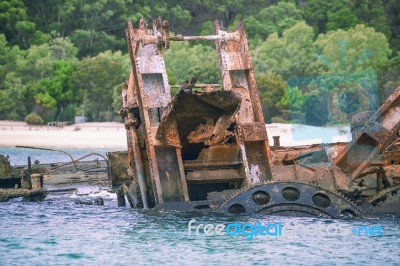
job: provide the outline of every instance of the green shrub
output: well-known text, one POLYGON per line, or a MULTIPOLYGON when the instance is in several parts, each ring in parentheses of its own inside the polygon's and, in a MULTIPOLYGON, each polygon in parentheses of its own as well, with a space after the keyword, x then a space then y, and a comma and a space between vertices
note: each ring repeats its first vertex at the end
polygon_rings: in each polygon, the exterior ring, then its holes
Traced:
POLYGON ((41 116, 33 112, 29 114, 25 117, 25 122, 29 125, 42 125, 44 122, 41 116))

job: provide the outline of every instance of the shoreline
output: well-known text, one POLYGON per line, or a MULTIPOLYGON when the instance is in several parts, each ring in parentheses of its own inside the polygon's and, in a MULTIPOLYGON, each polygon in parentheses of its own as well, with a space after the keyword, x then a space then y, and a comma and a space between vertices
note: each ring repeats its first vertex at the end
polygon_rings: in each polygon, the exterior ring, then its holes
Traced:
MULTIPOLYGON (((64 126, 65 127, 43 126, 31 126, 19 121, 0 121, 0 147, 27 146, 45 148, 54 148, 58 149, 62 148, 91 149, 127 149, 126 136, 126 132, 123 123, 111 122, 89 122, 64 126)), ((351 140, 351 135, 349 126, 324 127, 318 127, 295 124, 285 124, 275 123, 266 125, 269 140, 271 147, 273 144, 273 136, 280 136, 280 146, 291 146, 306 145, 322 143, 347 142, 351 140)))
POLYGON ((28 125, 24 122, 8 121, 0 121, 0 147, 27 146, 46 148, 75 148, 79 149, 94 148, 111 148, 126 149, 126 135, 123 123, 109 122, 75 124, 62 127, 46 126, 32 126, 28 125))

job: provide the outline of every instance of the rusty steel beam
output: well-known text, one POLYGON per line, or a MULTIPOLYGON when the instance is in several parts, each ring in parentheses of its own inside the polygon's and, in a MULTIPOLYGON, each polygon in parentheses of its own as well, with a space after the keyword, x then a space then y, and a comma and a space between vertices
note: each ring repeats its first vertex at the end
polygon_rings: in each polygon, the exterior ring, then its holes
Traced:
MULTIPOLYGON (((148 108, 146 99, 144 95, 143 88, 143 83, 141 75, 139 71, 138 66, 137 58, 140 45, 135 36, 141 36, 148 33, 147 29, 134 29, 133 25, 130 21, 128 24, 128 29, 126 30, 127 36, 127 42, 131 60, 132 71, 134 83, 135 94, 137 95, 139 108, 142 110, 141 117, 144 121, 143 127, 146 132, 149 132, 150 123, 147 111, 148 108)), ((155 158, 155 154, 154 147, 150 143, 150 138, 146 133, 145 137, 147 152, 148 155, 151 178, 153 185, 155 199, 156 203, 162 203, 163 201, 161 186, 159 181, 158 174, 158 170, 156 166, 155 158)))
MULTIPOLYGON (((130 143, 129 149, 134 152, 138 156, 133 156, 131 165, 135 163, 136 159, 141 160, 135 147, 139 146, 137 135, 144 141, 143 155, 146 161, 143 172, 147 173, 146 179, 151 181, 155 204, 161 204, 165 201, 178 200, 186 201, 189 200, 186 184, 186 180, 182 176, 184 172, 180 156, 179 145, 175 147, 164 146, 163 144, 156 140, 155 135, 161 119, 162 113, 171 99, 170 88, 168 82, 162 50, 168 47, 168 22, 160 20, 154 21, 152 30, 147 28, 147 24, 145 20, 141 20, 139 28, 133 28, 132 23, 128 23, 127 36, 127 42, 131 60, 133 83, 133 92, 128 92, 128 96, 136 98, 137 105, 140 116, 140 124, 133 126, 138 127, 137 131, 130 129, 131 137, 135 141, 130 143), (174 161, 171 166, 171 161, 174 161)), ((129 122, 130 116, 126 116, 126 122, 129 122)), ((137 172, 142 167, 136 167, 137 172)))
POLYGON ((218 34, 214 35, 198 36, 181 36, 181 35, 170 37, 171 42, 172 41, 196 41, 200 40, 211 41, 223 41, 221 42, 234 41, 239 42, 241 37, 241 35, 238 31, 233 32, 219 31, 218 34))
POLYGON ((242 170, 245 175, 244 185, 250 185, 259 182, 272 179, 271 158, 271 152, 260 101, 252 63, 249 54, 247 38, 243 23, 239 23, 236 31, 229 33, 221 30, 219 22, 215 20, 214 27, 215 36, 230 36, 227 38, 219 38, 215 42, 224 90, 230 90, 240 94, 242 99, 240 108, 236 116, 236 120, 238 131, 238 143, 240 147, 243 165, 242 170))
MULTIPOLYGON (((133 180, 129 188, 134 196, 148 194, 148 207, 164 207, 184 210, 202 208, 216 208, 225 193, 249 186, 254 188, 267 181, 272 181, 284 191, 284 186, 288 185, 299 188, 301 193, 313 194, 324 190, 337 199, 334 204, 340 205, 343 200, 335 191, 345 192, 355 199, 365 197, 358 192, 366 191, 370 194, 371 186, 378 196, 369 198, 368 202, 379 200, 387 193, 398 190, 397 170, 392 166, 388 172, 388 165, 397 165, 398 160, 394 159, 393 144, 399 136, 400 122, 400 88, 396 89, 376 113, 357 116, 352 124, 353 142, 332 145, 332 149, 322 146, 296 147, 287 149, 279 145, 279 136, 274 136, 273 155, 269 142, 246 35, 243 23, 239 23, 237 29, 232 32, 222 31, 218 22, 214 24, 214 35, 200 36, 170 36, 168 30, 169 22, 160 18, 153 21, 153 28, 148 28, 147 21, 142 19, 137 29, 130 22, 126 31, 127 42, 132 65, 132 72, 122 93, 123 107, 121 114, 125 119, 127 129, 129 173, 133 180), (169 86, 162 50, 168 49, 171 41, 201 41, 214 41, 223 84, 196 84, 196 76, 178 86, 169 86), (170 87, 181 88, 172 99, 170 87), (216 201, 211 202, 209 195, 218 193, 216 201), (362 177, 362 182, 352 182, 362 177), (354 190, 355 184, 361 190, 354 190)), ((231 200, 246 206, 254 196, 251 190, 241 194, 232 194, 231 200)), ((296 203, 301 211, 307 210, 308 202, 296 203)), ((262 189, 273 189, 272 185, 263 185, 262 189)), ((294 211, 290 205, 287 210, 294 211)))
MULTIPOLYGON (((195 84, 194 83, 193 88, 213 88, 222 87, 222 85, 220 84, 195 84)), ((171 88, 180 88, 183 86, 181 85, 170 85, 171 88)))
POLYGON ((143 163, 140 150, 139 149, 139 143, 137 130, 135 126, 134 118, 131 113, 128 113, 127 121, 131 121, 130 123, 126 124, 128 132, 130 139, 129 147, 130 146, 133 157, 133 161, 135 165, 136 175, 141 193, 141 197, 144 209, 148 209, 149 206, 147 198, 148 193, 147 192, 146 180, 145 176, 145 172, 143 163))
POLYGON ((353 180, 357 179, 362 172, 377 155, 385 150, 397 140, 399 136, 400 124, 400 87, 398 87, 375 113, 367 120, 365 124, 360 130, 357 135, 338 155, 334 160, 334 165, 339 167, 353 180))
POLYGON ((213 41, 221 39, 221 36, 215 35, 211 35, 207 36, 176 36, 170 37, 170 40, 173 41, 189 41, 202 40, 206 40, 213 41))

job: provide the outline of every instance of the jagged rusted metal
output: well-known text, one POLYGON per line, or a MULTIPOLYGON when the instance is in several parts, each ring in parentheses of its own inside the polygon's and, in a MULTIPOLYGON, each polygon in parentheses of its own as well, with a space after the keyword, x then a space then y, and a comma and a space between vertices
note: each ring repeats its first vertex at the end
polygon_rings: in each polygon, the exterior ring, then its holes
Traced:
POLYGON ((313 215, 326 214, 330 217, 339 217, 342 210, 357 216, 371 209, 358 207, 382 201, 389 195, 394 195, 400 183, 398 164, 399 159, 396 141, 400 127, 400 88, 394 91, 377 112, 357 115, 352 122, 354 140, 349 143, 335 143, 331 145, 316 145, 286 148, 279 145, 279 136, 274 136, 275 144, 270 146, 243 23, 239 23, 236 30, 231 32, 222 30, 218 21, 214 25, 214 35, 204 36, 169 36, 169 22, 158 18, 149 30, 147 21, 141 20, 137 29, 129 22, 126 35, 132 70, 124 85, 122 93, 123 108, 120 113, 124 118, 127 131, 127 172, 130 182, 125 182, 123 189, 130 200, 132 207, 150 207, 184 210, 210 209, 229 212, 233 205, 241 212, 251 213, 250 207, 258 206, 253 212, 265 213, 286 212, 290 209, 301 213, 307 210, 313 215), (169 48, 171 41, 214 41, 223 84, 196 84, 195 77, 183 83, 175 97, 171 96, 163 55, 163 51, 169 48), (283 200, 285 191, 291 194, 295 189, 298 193, 298 199, 283 200), (274 204, 264 203, 252 193, 260 192, 258 196, 271 199, 274 204), (312 203, 306 201, 315 198, 319 201, 312 203), (280 189, 272 192, 274 186, 280 189))

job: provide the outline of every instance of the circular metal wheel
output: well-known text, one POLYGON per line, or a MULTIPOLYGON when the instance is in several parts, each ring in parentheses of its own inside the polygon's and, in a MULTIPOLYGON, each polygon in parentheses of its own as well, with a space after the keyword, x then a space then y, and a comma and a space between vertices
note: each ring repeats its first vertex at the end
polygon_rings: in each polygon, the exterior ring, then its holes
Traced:
POLYGON ((346 197, 310 184, 295 182, 265 182, 267 183, 258 184, 248 188, 241 189, 233 194, 220 206, 219 211, 226 213, 239 214, 243 213, 248 214, 285 215, 296 216, 316 216, 334 218, 342 218, 363 216, 363 211, 348 199, 346 197))

